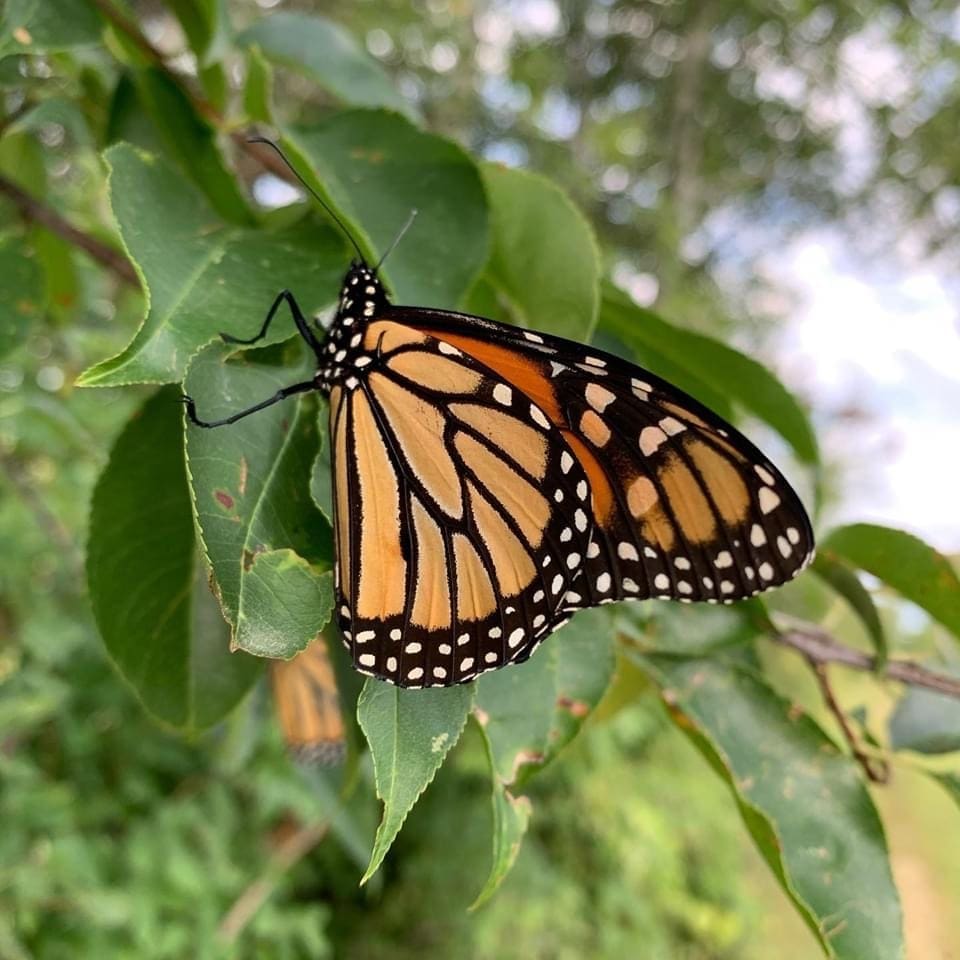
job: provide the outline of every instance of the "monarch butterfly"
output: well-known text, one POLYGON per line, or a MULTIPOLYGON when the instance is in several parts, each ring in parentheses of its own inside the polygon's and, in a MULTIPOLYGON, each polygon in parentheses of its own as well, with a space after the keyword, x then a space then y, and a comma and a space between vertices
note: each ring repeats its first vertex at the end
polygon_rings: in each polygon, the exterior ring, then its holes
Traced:
POLYGON ((290 661, 277 660, 272 663, 271 676, 274 702, 281 731, 288 748, 297 759, 327 765, 341 761, 345 751, 345 734, 336 683, 325 640, 321 636, 290 661))
POLYGON ((321 342, 288 290, 278 294, 258 334, 246 340, 223 335, 228 342, 249 345, 262 339, 283 301, 318 362, 315 375, 223 420, 202 421, 190 397, 184 397, 190 422, 203 428, 227 425, 296 393, 318 390, 328 397, 334 488, 335 581, 337 620, 356 669, 403 687, 444 686, 470 681, 483 672, 528 659, 540 642, 582 608, 616 600, 655 598, 728 604, 790 580, 813 559, 813 533, 804 507, 781 473, 736 429, 676 387, 621 358, 568 340, 458 312, 392 304, 375 267, 371 267, 335 213, 317 196, 359 253, 345 275, 334 320, 321 342))

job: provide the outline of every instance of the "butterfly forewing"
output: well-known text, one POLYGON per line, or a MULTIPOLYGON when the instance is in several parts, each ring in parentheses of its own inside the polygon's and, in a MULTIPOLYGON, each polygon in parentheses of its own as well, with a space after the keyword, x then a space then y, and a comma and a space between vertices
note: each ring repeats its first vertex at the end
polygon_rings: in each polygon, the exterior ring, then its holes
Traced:
POLYGON ((582 467, 590 483, 593 529, 584 563, 584 574, 566 596, 569 610, 614 599, 660 597, 685 601, 732 602, 791 579, 811 559, 814 541, 805 509, 785 479, 744 436, 689 396, 656 377, 616 357, 571 342, 461 314, 394 308, 397 316, 477 359, 517 390, 535 396, 582 467))
POLYGON ((357 347, 372 359, 333 387, 331 401, 337 548, 338 619, 358 669, 405 686, 445 685, 469 680, 482 671, 526 659, 541 640, 568 616, 568 596, 581 577, 592 534, 589 479, 547 412, 532 397, 450 343, 400 323, 374 319, 357 347))

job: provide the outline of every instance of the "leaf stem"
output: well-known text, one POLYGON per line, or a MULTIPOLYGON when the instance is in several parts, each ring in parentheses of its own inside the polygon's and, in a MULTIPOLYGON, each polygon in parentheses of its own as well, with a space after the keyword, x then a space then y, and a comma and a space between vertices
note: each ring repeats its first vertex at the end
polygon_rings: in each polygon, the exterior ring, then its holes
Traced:
POLYGON ((830 679, 827 663, 815 661, 806 657, 818 683, 824 702, 834 717, 853 756, 871 782, 885 785, 890 779, 890 766, 885 759, 875 759, 864 752, 834 691, 830 679))
POLYGON ((85 252, 94 260, 111 271, 122 281, 139 289, 140 282, 134 269, 124 255, 112 247, 74 226, 56 211, 27 193, 15 183, 0 174, 0 194, 9 198, 26 220, 39 224, 85 252))

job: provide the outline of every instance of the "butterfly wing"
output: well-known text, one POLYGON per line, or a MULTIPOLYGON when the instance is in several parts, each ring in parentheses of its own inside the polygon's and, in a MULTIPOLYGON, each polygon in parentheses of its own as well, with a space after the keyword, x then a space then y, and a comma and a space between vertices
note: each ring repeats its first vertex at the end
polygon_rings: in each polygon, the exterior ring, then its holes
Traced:
POLYGON ((814 546, 812 530, 804 506, 783 476, 746 437, 691 397, 652 374, 617 357, 577 343, 462 314, 396 306, 391 315, 474 358, 516 390, 534 398, 563 437, 589 479, 594 531, 587 550, 583 577, 566 597, 570 610, 614 599, 660 597, 684 601, 733 602, 790 580, 811 560, 814 546))
POLYGON ((345 734, 335 676, 325 641, 320 637, 290 661, 277 660, 272 663, 271 678, 275 707, 283 736, 288 748, 298 759, 324 764, 334 764, 342 759, 345 748, 345 734))
POLYGON ((330 425, 336 522, 338 622, 358 670, 404 686, 446 685, 467 681, 485 670, 526 659, 539 642, 569 616, 567 597, 580 573, 592 533, 588 476, 538 402, 451 344, 390 320, 374 320, 364 331, 365 362, 330 391, 330 425))

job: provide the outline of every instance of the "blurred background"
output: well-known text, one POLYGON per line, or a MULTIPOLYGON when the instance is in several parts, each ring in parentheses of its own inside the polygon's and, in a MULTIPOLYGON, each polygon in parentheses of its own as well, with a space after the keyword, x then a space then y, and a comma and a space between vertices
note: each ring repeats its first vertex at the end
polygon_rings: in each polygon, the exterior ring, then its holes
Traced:
MULTIPOLYGON (((190 743, 152 723, 108 665, 84 595, 83 547, 90 494, 114 435, 149 390, 75 390, 78 372, 124 346, 142 316, 143 303, 55 233, 34 224, 31 234, 46 275, 42 318, 0 362, 0 894, 0 957, 93 956, 460 957, 814 958, 821 951, 754 853, 726 789, 667 719, 654 692, 626 711, 609 710, 529 788, 537 814, 515 870, 495 900, 476 914, 465 913, 489 859, 489 788, 481 746, 469 731, 406 826, 383 875, 363 892, 356 888, 363 857, 341 837, 278 866, 275 855, 292 825, 317 820, 324 776, 299 770, 286 758, 263 691, 256 691, 229 723, 190 743), (254 916, 238 900, 255 881, 266 895, 254 916), (461 839, 463 855, 449 855, 449 837, 461 839)), ((766 363, 809 408, 827 464, 823 523, 875 519, 916 533, 948 555, 960 553, 955 461, 960 444, 960 339, 957 318, 960 157, 954 147, 960 104, 960 14, 947 2, 604 2, 421 0, 414 2, 231 0, 224 5, 223 96, 242 87, 248 65, 228 47, 230 34, 278 12, 315 11, 343 25, 386 70, 432 131, 454 138, 480 157, 544 172, 566 188, 597 230, 609 272, 632 297, 676 323, 717 336, 766 363)), ((107 75, 129 52, 114 36, 29 58, 0 43, 0 172, 97 236, 109 239, 111 228, 98 149, 136 121, 135 92, 108 95, 107 75)), ((910 958, 960 957, 960 839, 947 795, 905 768, 875 796, 887 828, 906 916, 910 958)), ((177 72, 210 84, 176 13, 181 5, 143 2, 126 9, 177 72)), ((310 121, 330 102, 302 70, 278 69, 274 97, 278 117, 310 121)), ((916 607, 884 607, 908 652, 936 643, 929 621, 916 607)), ((251 173, 255 194, 267 207, 291 202, 289 186, 268 174, 251 173)), ((785 660, 781 686, 802 701, 811 691, 785 660)), ((19 218, 16 208, 0 196, 0 244, 19 218)), ((779 460, 790 460, 775 438, 748 422, 747 429, 779 460)), ((874 696, 856 677, 843 687, 851 701, 874 696)), ((85 3, 57 0, 83 20, 85 3)))

